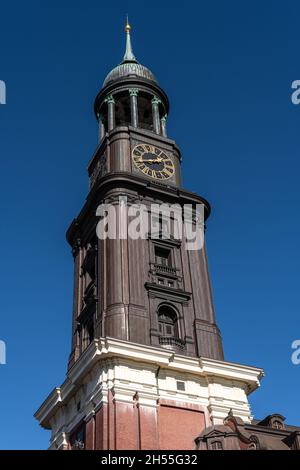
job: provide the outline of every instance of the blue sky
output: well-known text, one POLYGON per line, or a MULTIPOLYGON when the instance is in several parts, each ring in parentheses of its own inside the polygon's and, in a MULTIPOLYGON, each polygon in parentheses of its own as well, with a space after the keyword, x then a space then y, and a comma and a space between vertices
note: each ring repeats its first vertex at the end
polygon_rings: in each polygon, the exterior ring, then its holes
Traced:
POLYGON ((7 345, 7 365, 0 367, 0 448, 40 449, 48 447, 49 433, 41 429, 33 417, 34 412, 52 388, 63 381, 70 347, 73 271, 72 255, 65 239, 65 231, 84 201, 88 188, 86 166, 96 146, 97 128, 92 108, 94 99, 107 72, 121 60, 124 50, 124 17, 128 11, 133 28, 133 46, 137 58, 154 72, 170 98, 171 106, 168 128, 169 136, 176 139, 182 150, 184 186, 206 197, 212 205, 212 215, 208 222, 207 243, 215 307, 223 337, 226 359, 265 368, 266 374, 261 386, 250 399, 254 416, 261 418, 272 412, 282 413, 290 423, 300 425, 299 396, 300 367, 291 363, 291 342, 300 338, 299 301, 299 146, 300 106, 294 106, 290 99, 292 81, 300 78, 299 50, 298 46, 300 5, 298 1, 244 0, 187 1, 183 4, 169 1, 138 2, 64 1, 13 1, 1 3, 0 54, 0 80, 6 80, 8 104, 0 106, 1 267, 1 308, 0 337, 7 345))

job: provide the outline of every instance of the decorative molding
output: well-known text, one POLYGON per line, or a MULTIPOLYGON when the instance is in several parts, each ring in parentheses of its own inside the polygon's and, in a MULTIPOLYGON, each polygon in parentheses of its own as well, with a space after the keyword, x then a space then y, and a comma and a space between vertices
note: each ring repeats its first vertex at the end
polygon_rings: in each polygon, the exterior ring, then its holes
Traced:
POLYGON ((191 298, 192 293, 177 289, 173 287, 169 287, 159 284, 147 282, 146 281, 145 286, 148 291, 149 297, 156 298, 162 298, 165 300, 173 301, 181 303, 187 303, 191 298))
POLYGON ((139 90, 138 88, 129 88, 128 91, 129 91, 129 95, 132 96, 136 96, 134 97, 138 96, 139 90))
POLYGON ((112 103, 110 104, 115 104, 115 100, 112 94, 108 95, 107 96, 105 99, 105 102, 109 104, 112 103))
POLYGON ((52 430, 54 434, 51 443, 51 448, 61 448, 67 445, 65 431, 70 432, 78 421, 89 419, 107 400, 109 390, 113 393, 113 400, 131 404, 137 403, 155 408, 157 400, 170 400, 202 406, 207 409, 213 422, 218 423, 228 414, 230 409, 246 423, 252 420, 247 395, 256 389, 264 373, 261 369, 228 362, 209 359, 184 356, 161 348, 137 344, 111 338, 103 338, 93 341, 69 371, 65 382, 51 393, 36 413, 35 416, 44 428, 52 430), (186 384, 186 391, 178 391, 176 385, 179 376, 186 384), (83 405, 79 414, 76 405, 79 399, 83 405), (65 428, 61 427, 64 422, 65 428))
POLYGON ((151 101, 153 105, 158 105, 162 103, 162 102, 159 98, 158 99, 155 95, 151 101))
POLYGON ((164 232, 161 228, 159 231, 155 232, 150 232, 147 234, 147 238, 152 241, 153 241, 154 244, 159 245, 162 247, 168 246, 173 247, 180 247, 182 243, 182 239, 176 239, 171 233, 169 238, 163 238, 164 232))

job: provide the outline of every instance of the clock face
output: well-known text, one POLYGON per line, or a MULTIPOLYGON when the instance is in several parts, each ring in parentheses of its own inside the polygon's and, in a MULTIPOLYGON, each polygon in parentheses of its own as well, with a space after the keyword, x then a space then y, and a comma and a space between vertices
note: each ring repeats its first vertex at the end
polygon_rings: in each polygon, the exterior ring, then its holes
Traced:
POLYGON ((165 180, 170 178, 174 175, 175 171, 174 164, 172 160, 165 152, 158 148, 154 146, 146 144, 138 144, 133 148, 132 155, 133 161, 136 167, 146 175, 153 178, 160 180, 165 180))

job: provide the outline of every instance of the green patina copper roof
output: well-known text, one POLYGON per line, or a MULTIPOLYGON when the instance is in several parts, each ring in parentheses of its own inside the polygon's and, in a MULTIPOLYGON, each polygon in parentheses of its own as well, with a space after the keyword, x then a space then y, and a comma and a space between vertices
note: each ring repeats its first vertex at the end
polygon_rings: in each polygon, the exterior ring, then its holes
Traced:
POLYGON ((152 72, 147 68, 138 62, 135 57, 132 49, 130 32, 131 28, 129 24, 127 19, 125 30, 126 34, 126 48, 122 63, 120 64, 111 71, 104 80, 103 87, 108 85, 114 81, 124 78, 133 77, 143 78, 157 83, 156 79, 152 72))

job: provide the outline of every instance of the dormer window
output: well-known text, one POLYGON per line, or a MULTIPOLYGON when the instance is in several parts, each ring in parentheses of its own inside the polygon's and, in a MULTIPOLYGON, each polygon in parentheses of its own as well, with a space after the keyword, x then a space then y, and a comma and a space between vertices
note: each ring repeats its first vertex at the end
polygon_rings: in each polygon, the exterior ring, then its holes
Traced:
POLYGON ((284 430, 285 428, 284 422, 285 418, 285 417, 279 414, 271 414, 273 415, 269 415, 258 423, 258 425, 262 426, 266 426, 270 427, 274 429, 280 430, 284 430))
POLYGON ((223 446, 221 441, 216 441, 218 440, 211 442, 210 448, 212 449, 210 450, 223 450, 223 446))
POLYGON ((279 430, 283 429, 283 423, 279 420, 274 420, 272 424, 272 427, 279 430))

